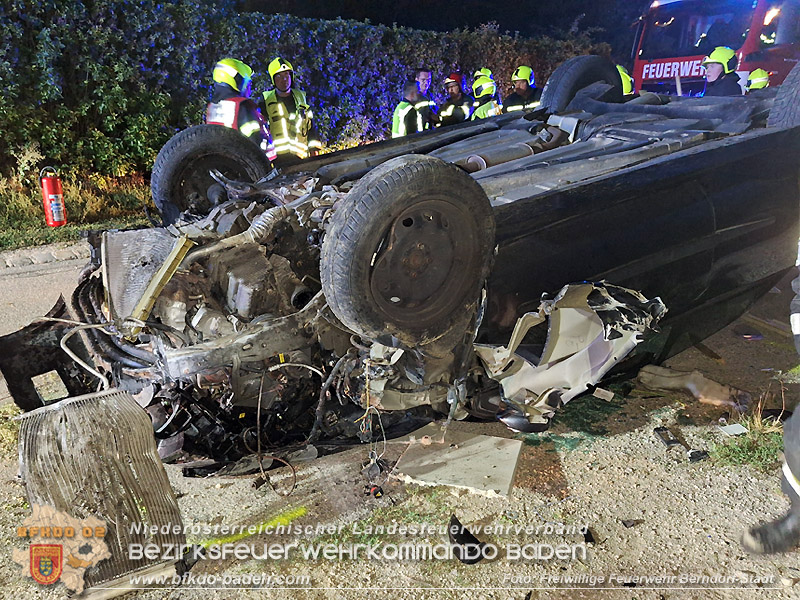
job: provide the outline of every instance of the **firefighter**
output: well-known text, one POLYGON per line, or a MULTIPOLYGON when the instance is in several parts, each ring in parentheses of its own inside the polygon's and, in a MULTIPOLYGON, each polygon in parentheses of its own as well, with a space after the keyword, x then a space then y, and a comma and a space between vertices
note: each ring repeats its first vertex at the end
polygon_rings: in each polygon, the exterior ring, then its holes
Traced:
POLYGON ((500 114, 501 108, 497 101, 493 98, 496 91, 496 85, 494 81, 488 77, 482 76, 475 80, 473 84, 473 89, 476 106, 470 119, 473 120, 490 117, 500 114))
POLYGON ((533 71, 530 66, 520 65, 514 72, 511 79, 515 91, 504 100, 502 111, 504 113, 533 109, 539 106, 541 95, 541 89, 536 87, 535 82, 535 76, 533 71))
POLYGON ((622 86, 623 96, 630 96, 634 94, 634 81, 632 77, 624 66, 620 65, 615 65, 620 75, 622 86))
POLYGON ((448 95, 448 100, 443 103, 439 114, 441 125, 444 126, 451 125, 470 120, 474 99, 463 91, 463 75, 453 72, 444 81, 445 89, 448 95))
POLYGON ((740 78, 736 71, 738 61, 735 51, 728 47, 719 46, 703 59, 701 64, 705 69, 706 84, 704 96, 733 96, 742 95, 742 88, 739 83, 740 78))
MULTIPOLYGON (((796 413, 784 423, 784 460, 781 483, 782 490, 790 499, 790 509, 782 516, 774 521, 750 528, 742 537, 742 545, 747 551, 757 554, 772 554, 788 551, 800 545, 800 418, 796 413)), ((790 323, 796 350, 800 356, 800 275, 792 281, 792 287, 795 294, 790 304, 790 323)))
POLYGON ((294 87, 294 72, 292 64, 283 58, 277 57, 267 67, 275 89, 263 92, 262 108, 267 116, 278 156, 277 166, 286 166, 294 164, 310 156, 316 156, 322 147, 313 124, 313 113, 307 101, 305 92, 294 87))
POLYGON ((424 129, 433 128, 439 124, 438 106, 428 94, 432 80, 432 71, 426 67, 421 67, 415 71, 415 80, 418 84, 418 89, 420 97, 416 104, 415 108, 421 116, 424 129))
POLYGON ((406 83, 403 89, 403 99, 396 107, 393 114, 392 131, 392 138, 402 137, 412 133, 424 130, 424 124, 421 115, 416 107, 421 98, 418 81, 414 80, 406 83))
POLYGON ((271 141, 269 130, 255 102, 250 98, 252 69, 240 60, 225 58, 216 63, 212 75, 214 83, 211 100, 206 109, 206 123, 225 126, 237 130, 260 146, 272 161, 277 157, 271 141))
POLYGON ((747 92, 757 89, 762 89, 769 86, 769 74, 766 70, 759 68, 749 73, 746 85, 747 92))
MULTIPOLYGON (((491 70, 485 67, 476 70, 473 74, 473 85, 474 81, 481 77, 487 77, 492 80, 494 80, 493 74, 491 70)), ((498 103, 496 104, 502 105, 502 101, 500 91, 496 89, 493 99, 498 103)), ((478 105, 477 100, 473 105, 473 111, 478 105)))

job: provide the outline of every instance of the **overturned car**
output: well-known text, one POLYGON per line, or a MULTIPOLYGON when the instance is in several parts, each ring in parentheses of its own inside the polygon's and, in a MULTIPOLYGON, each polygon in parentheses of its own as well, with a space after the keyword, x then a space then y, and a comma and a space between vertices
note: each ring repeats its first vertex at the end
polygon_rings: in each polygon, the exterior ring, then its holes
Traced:
POLYGON ((559 406, 596 385, 603 376, 661 360, 715 332, 741 314, 796 262, 800 181, 800 115, 795 107, 800 75, 796 67, 782 87, 744 97, 689 99, 650 94, 622 103, 617 71, 597 57, 579 57, 560 66, 544 88, 541 108, 524 115, 505 115, 323 156, 276 175, 237 132, 206 124, 181 133, 166 146, 154 170, 154 195, 166 225, 149 229, 105 232, 91 237, 93 256, 70 299, 54 307, 47 319, 0 339, 0 366, 17 405, 29 411, 45 403, 37 378, 55 371, 70 396, 90 392, 101 382, 130 392, 150 415, 164 459, 183 451, 229 462, 260 449, 292 448, 315 442, 372 441, 403 425, 437 417, 499 419, 516 431, 543 431, 559 406), (226 141, 209 148, 209 139, 226 141))

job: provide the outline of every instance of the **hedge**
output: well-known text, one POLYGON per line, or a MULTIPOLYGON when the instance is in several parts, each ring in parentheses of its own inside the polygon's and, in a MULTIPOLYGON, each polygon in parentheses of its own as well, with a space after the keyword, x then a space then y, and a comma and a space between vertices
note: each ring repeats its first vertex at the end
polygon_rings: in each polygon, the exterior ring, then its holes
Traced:
POLYGON ((444 33, 374 25, 358 21, 304 19, 281 14, 238 13, 233 2, 211 4, 186 0, 7 0, 0 5, 0 176, 17 172, 17 155, 36 143, 49 164, 57 164, 68 174, 94 173, 113 176, 148 172, 159 149, 176 131, 200 122, 209 95, 212 65, 222 56, 240 57, 256 71, 253 82, 254 95, 270 87, 265 67, 277 54, 294 63, 299 86, 306 90, 321 134, 329 147, 343 147, 385 138, 402 85, 418 65, 428 65, 434 72, 433 90, 439 93, 444 76, 456 68, 467 74, 487 65, 508 94, 511 74, 518 64, 531 64, 541 85, 555 66, 575 54, 609 53, 607 45, 594 45, 586 34, 574 34, 566 39, 542 38, 528 39, 501 33, 494 24, 444 33))

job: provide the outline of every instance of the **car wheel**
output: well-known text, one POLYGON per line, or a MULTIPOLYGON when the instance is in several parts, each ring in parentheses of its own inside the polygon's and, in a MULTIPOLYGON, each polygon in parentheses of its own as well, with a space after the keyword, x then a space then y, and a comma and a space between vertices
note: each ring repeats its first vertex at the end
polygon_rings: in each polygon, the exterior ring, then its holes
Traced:
POLYGON ((566 61, 556 68, 547 81, 542 91, 540 107, 546 108, 549 113, 556 113, 565 110, 578 91, 594 83, 604 82, 614 86, 608 98, 609 102, 622 102, 623 98, 621 78, 615 65, 605 58, 592 55, 575 56, 566 61))
POLYGON ((768 118, 768 126, 784 128, 800 125, 800 63, 798 63, 792 69, 778 89, 773 105, 768 118))
POLYGON ((391 336, 410 346, 431 342, 442 336, 477 298, 490 267, 494 242, 494 218, 488 198, 474 179, 456 167, 433 157, 410 155, 388 161, 360 180, 334 214, 323 243, 320 268, 323 291, 334 314, 351 330, 367 338, 380 339, 391 336))
POLYGON ((151 179, 151 190, 154 202, 161 215, 165 225, 174 223, 182 211, 189 210, 198 215, 206 215, 224 192, 208 172, 214 168, 230 179, 256 181, 267 175, 273 169, 270 161, 257 145, 237 131, 223 126, 206 124, 189 128, 173 136, 160 151, 155 161, 151 179))

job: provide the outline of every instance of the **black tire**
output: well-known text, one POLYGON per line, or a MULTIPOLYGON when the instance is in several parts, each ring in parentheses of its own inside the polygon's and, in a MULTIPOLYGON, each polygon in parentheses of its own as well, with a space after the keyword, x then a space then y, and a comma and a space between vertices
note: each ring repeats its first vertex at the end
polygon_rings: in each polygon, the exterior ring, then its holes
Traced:
POLYGON ((213 197, 218 185, 209 174, 209 169, 216 169, 230 179, 256 181, 270 173, 272 165, 262 150, 252 141, 237 131, 223 126, 205 124, 192 127, 180 132, 171 138, 160 151, 155 161, 151 179, 151 190, 154 202, 161 215, 165 225, 174 223, 182 212, 189 209, 195 214, 206 215, 214 205, 213 197))
POLYGON ((328 303, 335 315, 352 331, 370 339, 388 339, 390 335, 409 347, 424 344, 440 338, 477 298, 490 269, 494 239, 494 216, 487 196, 472 178, 457 167, 430 156, 408 155, 387 161, 357 183, 342 206, 337 208, 323 242, 320 265, 322 286, 328 303))
POLYGON ((591 55, 575 56, 557 67, 547 81, 542 91, 540 107, 545 108, 551 113, 557 113, 565 110, 578 91, 596 82, 605 82, 615 87, 605 99, 610 102, 622 102, 623 98, 621 78, 619 72, 614 64, 603 57, 591 55))
POLYGON ((778 89, 774 102, 767 121, 768 127, 776 127, 785 128, 794 127, 800 125, 800 63, 798 63, 792 69, 778 89))

